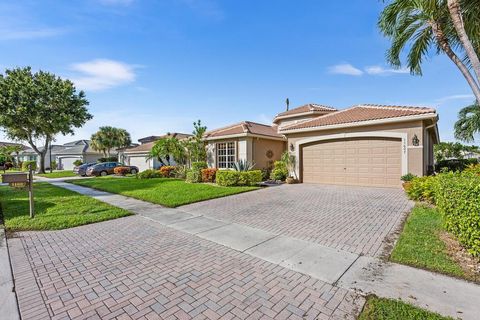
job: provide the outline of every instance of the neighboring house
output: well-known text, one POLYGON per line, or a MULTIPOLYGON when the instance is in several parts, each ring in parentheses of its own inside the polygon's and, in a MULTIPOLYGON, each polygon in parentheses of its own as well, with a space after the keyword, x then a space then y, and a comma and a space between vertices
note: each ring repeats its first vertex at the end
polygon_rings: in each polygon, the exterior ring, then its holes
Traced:
POLYGON ((256 124, 252 122, 244 122, 208 132, 205 138, 208 142, 207 150, 210 167, 229 168, 232 162, 241 159, 247 159, 256 163, 257 168, 266 167, 271 163, 258 155, 269 155, 271 160, 277 160, 282 152, 288 149, 290 153, 296 156, 296 174, 301 182, 388 187, 397 187, 401 185, 400 177, 409 172, 419 176, 426 175, 434 165, 433 145, 439 142, 437 122, 438 116, 434 108, 374 105, 370 104, 354 106, 343 110, 314 104, 308 104, 279 114, 274 118, 272 126, 256 124))
MULTIPOLYGON (((163 165, 157 158, 149 159, 148 158, 150 151, 157 140, 164 138, 170 137, 174 137, 180 140, 185 139, 192 136, 188 134, 178 133, 169 133, 162 136, 151 136, 139 139, 137 140, 141 143, 140 145, 122 150, 119 154, 120 161, 128 165, 135 166, 139 167, 139 171, 143 171, 149 169, 157 169, 163 165)), ((174 161, 171 158, 170 162, 174 165, 174 161)))
MULTIPOLYGON (((56 161, 58 170, 73 170, 75 161, 80 159, 83 163, 92 162, 96 162, 98 159, 103 157, 102 153, 94 150, 91 148, 89 140, 78 140, 60 145, 51 145, 45 156, 45 165, 48 169, 50 161, 56 161)), ((37 161, 37 165, 39 165, 40 159, 33 149, 29 148, 20 153, 20 161, 25 161, 30 160, 37 161)), ((38 149, 43 150, 43 146, 38 149)))
POLYGON ((207 162, 209 166, 221 169, 231 168, 234 162, 241 160, 247 160, 255 164, 255 167, 259 169, 272 167, 274 161, 279 160, 283 152, 286 148, 286 138, 277 132, 277 125, 272 126, 248 121, 242 122, 211 131, 205 133, 204 138, 207 142, 207 162))

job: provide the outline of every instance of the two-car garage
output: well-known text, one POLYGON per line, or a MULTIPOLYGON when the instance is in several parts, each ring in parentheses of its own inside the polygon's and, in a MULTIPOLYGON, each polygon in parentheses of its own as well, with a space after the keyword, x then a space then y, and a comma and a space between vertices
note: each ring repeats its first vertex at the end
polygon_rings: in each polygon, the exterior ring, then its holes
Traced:
POLYGON ((319 183, 343 185, 355 185, 389 187, 399 187, 401 182, 400 178, 402 174, 402 140, 398 138, 370 137, 350 138, 318 141, 302 145, 300 155, 301 159, 300 174, 304 183, 319 183))

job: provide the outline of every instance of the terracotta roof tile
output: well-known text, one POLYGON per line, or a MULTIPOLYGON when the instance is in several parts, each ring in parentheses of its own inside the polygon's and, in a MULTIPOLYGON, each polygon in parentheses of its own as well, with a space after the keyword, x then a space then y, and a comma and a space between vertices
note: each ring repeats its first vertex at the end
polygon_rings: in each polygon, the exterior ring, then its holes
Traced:
POLYGON ((367 121, 395 118, 432 113, 433 114, 437 113, 434 108, 419 107, 393 106, 366 104, 364 105, 359 105, 346 109, 331 113, 312 119, 281 128, 281 131, 287 131, 291 130, 327 126, 340 124, 355 123, 367 121))
POLYGON ((125 153, 136 152, 149 152, 157 140, 162 139, 160 138, 174 137, 180 140, 190 137, 192 135, 181 133, 171 133, 161 136, 152 136, 152 137, 156 137, 156 140, 142 144, 139 145, 135 147, 125 149, 124 151, 125 153))
POLYGON ((290 110, 279 113, 276 117, 291 116, 298 114, 309 112, 328 112, 337 111, 337 109, 335 108, 323 105, 313 104, 307 104, 290 110))
POLYGON ((259 135, 278 138, 282 138, 283 136, 277 133, 277 127, 253 122, 249 121, 245 121, 228 126, 210 131, 205 134, 205 138, 214 138, 233 135, 240 134, 250 134, 259 135))

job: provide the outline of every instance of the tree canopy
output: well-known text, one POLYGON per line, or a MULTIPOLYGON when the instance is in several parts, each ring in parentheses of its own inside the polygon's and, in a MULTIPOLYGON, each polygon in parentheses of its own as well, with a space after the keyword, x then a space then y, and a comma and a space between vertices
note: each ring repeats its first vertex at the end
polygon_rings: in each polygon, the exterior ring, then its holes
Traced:
POLYGON ((127 147, 131 145, 131 137, 129 133, 124 129, 107 126, 101 126, 98 131, 91 136, 91 147, 95 150, 103 153, 106 157, 110 157, 110 153, 112 149, 121 148, 127 147))
POLYGON ((183 144, 175 137, 166 137, 160 139, 156 141, 149 153, 147 159, 151 159, 155 158, 163 165, 173 165, 172 160, 174 160, 176 164, 181 165, 185 165, 187 158, 186 154, 186 150, 183 144))
POLYGON ((391 46, 387 53, 387 59, 391 65, 398 68, 402 67, 402 53, 406 50, 406 65, 412 74, 422 74, 422 63, 431 54, 446 54, 457 67, 465 78, 475 96, 477 101, 480 101, 480 64, 479 60, 480 46, 480 0, 390 0, 380 15, 378 23, 380 29, 385 36, 391 39, 391 46))
POLYGON ((77 92, 75 87, 71 81, 62 79, 51 73, 42 71, 33 73, 30 67, 7 70, 4 74, 0 74, 0 126, 5 132, 9 139, 27 142, 40 157, 40 172, 45 172, 45 155, 50 144, 58 134, 66 135, 73 134, 75 128, 81 127, 84 123, 92 118, 86 107, 88 102, 83 91, 77 92))
POLYGON ((454 132, 456 138, 462 141, 469 142, 473 142, 475 139, 475 135, 480 133, 480 108, 478 104, 473 104, 460 110, 457 121, 454 127, 455 131, 454 132))

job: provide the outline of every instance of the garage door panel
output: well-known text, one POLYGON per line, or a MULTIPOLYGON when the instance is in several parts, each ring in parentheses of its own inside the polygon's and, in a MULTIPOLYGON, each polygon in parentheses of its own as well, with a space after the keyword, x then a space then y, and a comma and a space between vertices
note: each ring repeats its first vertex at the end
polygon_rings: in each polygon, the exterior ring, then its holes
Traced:
POLYGON ((361 185, 372 186, 387 186, 396 187, 400 186, 401 166, 401 141, 398 139, 380 138, 356 138, 330 141, 326 141, 302 147, 302 177, 304 182, 316 183, 361 185))
POLYGON ((135 166, 139 168, 139 171, 143 171, 149 169, 150 169, 150 161, 146 161, 146 157, 144 156, 138 156, 136 157, 130 157, 129 160, 129 164, 133 166, 135 166))

